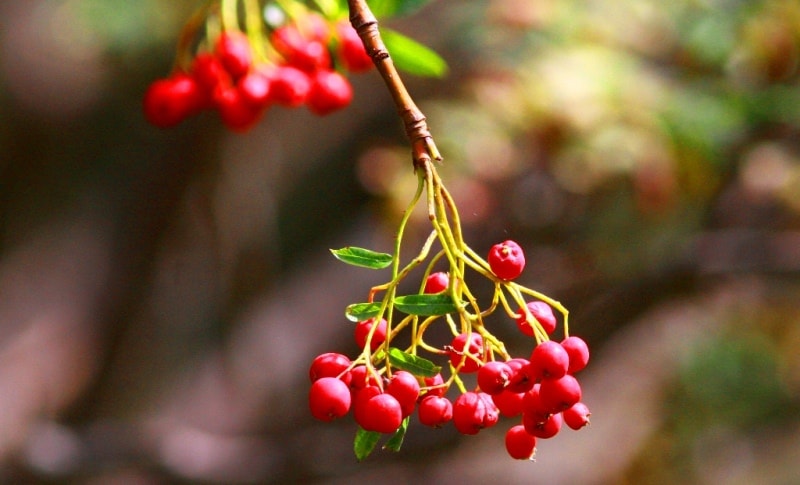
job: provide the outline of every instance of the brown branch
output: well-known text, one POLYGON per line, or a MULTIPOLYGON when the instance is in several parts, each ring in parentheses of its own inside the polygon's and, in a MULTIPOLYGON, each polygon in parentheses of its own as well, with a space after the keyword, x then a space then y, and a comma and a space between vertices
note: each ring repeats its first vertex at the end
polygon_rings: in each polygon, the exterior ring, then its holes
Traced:
POLYGON ((399 115, 403 121, 406 133, 412 145, 412 155, 415 168, 422 167, 429 167, 432 160, 441 161, 442 158, 434 142, 427 125, 426 118, 410 96, 400 76, 380 35, 377 19, 369 8, 365 0, 348 0, 351 24, 358 33, 366 50, 382 77, 393 99, 399 115))

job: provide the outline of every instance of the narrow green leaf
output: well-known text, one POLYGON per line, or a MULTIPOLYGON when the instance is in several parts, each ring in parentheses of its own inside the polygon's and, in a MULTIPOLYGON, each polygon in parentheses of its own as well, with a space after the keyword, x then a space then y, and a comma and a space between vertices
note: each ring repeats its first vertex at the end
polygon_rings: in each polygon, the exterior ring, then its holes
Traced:
POLYGON ((392 436, 383 447, 382 449, 396 452, 400 451, 408 426, 409 422, 410 416, 407 416, 402 422, 400 426, 392 436))
POLYGON ((407 314, 425 316, 432 316, 443 315, 457 311, 458 307, 454 304, 451 296, 445 293, 441 294, 416 294, 397 297, 394 301, 395 308, 407 314))
POLYGON ((374 317, 380 313, 381 303, 357 303, 347 306, 345 314, 347 319, 354 322, 359 322, 374 317))
POLYGON ((432 377, 441 371, 441 367, 426 359, 403 351, 397 348, 391 347, 389 350, 389 361, 394 367, 400 370, 404 370, 409 372, 416 376, 427 377, 432 377))
POLYGON ((346 263, 356 266, 374 269, 380 269, 388 267, 391 263, 393 259, 392 255, 385 253, 380 253, 367 249, 355 247, 347 247, 336 250, 331 249, 332 254, 338 259, 346 263))
POLYGON ((354 440, 354 452, 358 460, 361 461, 371 454, 381 436, 381 433, 371 431, 367 431, 359 427, 354 440))
POLYGON ((443 77, 447 72, 448 68, 445 60, 431 49, 404 35, 390 29, 381 29, 381 35, 395 65, 398 69, 414 75, 425 77, 443 77))
POLYGON ((393 16, 407 15, 412 13, 419 9, 426 4, 430 2, 430 0, 368 0, 369 7, 377 18, 381 19, 382 18, 393 16))

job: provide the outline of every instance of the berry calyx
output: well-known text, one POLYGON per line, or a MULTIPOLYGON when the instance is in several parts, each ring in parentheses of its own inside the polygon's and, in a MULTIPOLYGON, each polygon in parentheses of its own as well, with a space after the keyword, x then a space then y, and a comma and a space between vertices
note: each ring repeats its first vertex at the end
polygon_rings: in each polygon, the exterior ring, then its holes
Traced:
POLYGON ((512 240, 508 240, 492 246, 489 252, 487 260, 491 270, 497 277, 503 280, 510 281, 518 277, 522 272, 525 266, 525 256, 519 244, 512 240))
POLYGON ((313 382, 309 392, 309 404, 312 416, 320 420, 328 422, 346 415, 350 408, 351 402, 351 395, 348 386, 342 381, 334 377, 323 377, 313 382))

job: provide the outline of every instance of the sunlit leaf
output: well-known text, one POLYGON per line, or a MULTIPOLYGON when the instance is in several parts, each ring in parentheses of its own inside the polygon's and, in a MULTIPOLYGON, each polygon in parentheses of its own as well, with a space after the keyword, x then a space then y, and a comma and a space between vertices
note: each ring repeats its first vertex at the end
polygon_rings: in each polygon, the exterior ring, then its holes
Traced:
POLYGON ((380 313, 381 303, 356 303, 347 306, 345 313, 347 319, 354 322, 359 322, 374 317, 380 313))
POLYGON ((433 377, 441 371, 441 367, 426 359, 418 356, 407 353, 397 348, 393 347, 389 349, 389 360, 393 367, 398 369, 407 371, 417 376, 426 377, 433 377))
POLYGON ((425 77, 443 77, 448 70, 446 61, 435 52, 429 48, 406 36, 390 29, 381 28, 381 35, 395 65, 398 69, 414 75, 425 77))
POLYGON ((358 460, 361 461, 370 455, 381 437, 381 433, 371 431, 367 431, 359 427, 354 440, 354 452, 358 460))
POLYGON ((394 302, 395 308, 407 314, 425 316, 437 316, 455 312, 459 309, 449 294, 414 294, 395 298, 394 302))
POLYGON ((385 268, 391 264, 393 258, 391 254, 377 252, 367 249, 356 247, 346 247, 337 250, 331 249, 332 254, 338 259, 346 263, 356 266, 374 269, 380 269, 385 268))

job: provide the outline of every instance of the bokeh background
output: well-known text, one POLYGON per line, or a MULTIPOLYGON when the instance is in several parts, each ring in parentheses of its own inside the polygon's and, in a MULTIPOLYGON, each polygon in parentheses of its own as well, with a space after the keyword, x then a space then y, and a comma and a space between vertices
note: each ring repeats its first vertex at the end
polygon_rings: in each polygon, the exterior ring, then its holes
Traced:
MULTIPOLYGON (((520 281, 561 301, 570 309, 570 329, 592 344, 592 362, 582 375, 585 398, 593 413, 591 427, 539 442, 536 463, 508 459, 501 441, 508 423, 468 438, 413 423, 400 453, 377 452, 361 464, 352 455, 353 420, 318 424, 307 413, 308 364, 323 351, 356 352, 344 310, 386 275, 337 263, 327 250, 351 244, 389 252, 394 228, 415 187, 410 155, 390 99, 374 71, 353 78, 357 96, 349 109, 322 119, 300 110, 275 109, 248 135, 229 134, 211 112, 166 131, 147 126, 141 114, 141 95, 152 80, 168 74, 180 26, 200 2, 187 0, 7 0, 0 3, 0 483, 167 484, 171 483, 272 484, 301 483, 791 484, 800 482, 800 2, 791 0, 436 0, 412 15, 385 23, 441 52, 451 68, 446 79, 406 78, 446 160, 440 171, 460 209, 469 243, 480 254, 495 242, 513 237, 524 245, 530 263, 520 281)), ((500 322, 495 330, 518 355, 529 351, 530 344, 500 322)), ((409 229, 410 247, 429 231, 422 216, 409 229)))

